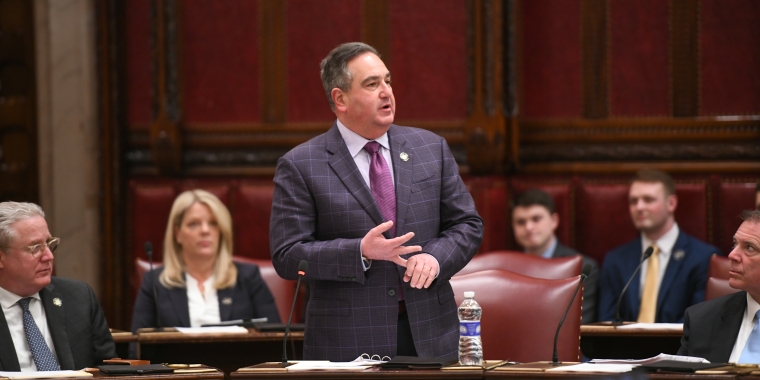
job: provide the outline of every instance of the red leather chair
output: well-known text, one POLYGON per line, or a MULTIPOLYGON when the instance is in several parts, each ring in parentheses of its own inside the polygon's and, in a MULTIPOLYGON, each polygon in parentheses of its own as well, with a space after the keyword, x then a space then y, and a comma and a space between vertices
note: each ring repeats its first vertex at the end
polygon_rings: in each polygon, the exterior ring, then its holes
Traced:
MULTIPOLYGON (((273 267, 271 260, 254 259, 236 256, 232 259, 237 262, 252 263, 258 265, 263 278, 274 297, 276 306, 282 323, 286 323, 290 312, 296 285, 296 281, 288 280, 282 278, 278 275, 273 267)), ((142 279, 145 273, 149 272, 149 261, 137 257, 136 262, 136 273, 137 279, 132 286, 136 291, 139 290, 142 279)), ((297 311, 303 309, 303 296, 299 295, 300 300, 297 303, 297 310, 293 316, 293 323, 297 323, 301 322, 301 313, 297 311)), ((154 269, 159 268, 163 263, 154 263, 154 269)))
POLYGON ((527 276, 548 279, 563 279, 580 275, 582 266, 582 256, 579 255, 567 257, 547 259, 515 251, 495 251, 481 254, 476 254, 470 262, 461 270, 456 275, 458 276, 490 269, 494 269, 507 270, 527 276))
POLYGON ((729 279, 729 274, 730 261, 728 257, 722 256, 716 254, 712 254, 710 261, 709 272, 709 277, 712 277, 720 279, 729 279))
POLYGON ((452 277, 451 281, 457 304, 462 304, 464 291, 474 291, 476 300, 483 309, 481 324, 484 355, 486 359, 506 359, 522 362, 544 361, 552 359, 554 337, 558 324, 570 301, 573 303, 559 336, 558 345, 559 359, 563 361, 578 361, 580 353, 581 291, 572 299, 580 277, 574 277, 563 279, 543 279, 525 276, 509 271, 494 269, 452 277))
POLYGON ((713 277, 708 278, 706 287, 705 300, 709 300, 740 291, 739 289, 736 289, 729 286, 729 280, 721 278, 713 277))

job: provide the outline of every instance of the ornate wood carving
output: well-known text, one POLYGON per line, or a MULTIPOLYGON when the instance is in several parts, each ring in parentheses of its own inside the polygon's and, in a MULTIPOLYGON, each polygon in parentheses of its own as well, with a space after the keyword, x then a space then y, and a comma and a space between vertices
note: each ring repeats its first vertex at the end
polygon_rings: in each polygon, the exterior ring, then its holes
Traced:
POLYGON ((698 0, 671 0, 671 18, 671 34, 670 38, 672 89, 672 112, 674 117, 684 117, 697 116, 699 112, 699 6, 698 0))
POLYGON ((279 0, 259 0, 259 23, 260 27, 259 40, 260 85, 261 119, 263 123, 284 123, 287 117, 286 68, 287 55, 286 50, 287 41, 286 36, 287 2, 279 0))
POLYGON ((503 80, 502 54, 503 44, 502 30, 503 2, 492 0, 473 0, 471 4, 470 28, 472 34, 470 42, 471 78, 471 101, 472 107, 467 121, 466 136, 467 161, 471 172, 477 174, 484 174, 504 171, 503 165, 506 134, 505 129, 503 80))
POLYGON ((607 0, 581 0, 581 31, 583 83, 582 87, 583 95, 583 116, 587 118, 596 119, 608 117, 609 111, 609 58, 608 54, 609 26, 609 4, 607 0))
POLYGON ((156 0, 152 9, 152 30, 153 64, 155 76, 154 81, 154 119, 150 128, 150 137, 154 161, 160 172, 164 174, 180 174, 182 167, 182 137, 179 123, 181 118, 179 95, 178 51, 177 30, 178 8, 175 0, 156 0))

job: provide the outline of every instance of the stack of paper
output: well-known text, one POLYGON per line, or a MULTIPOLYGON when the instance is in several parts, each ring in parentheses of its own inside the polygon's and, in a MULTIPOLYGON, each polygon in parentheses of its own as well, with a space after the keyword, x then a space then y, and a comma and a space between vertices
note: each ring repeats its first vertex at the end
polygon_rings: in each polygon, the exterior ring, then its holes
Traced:
POLYGON ((85 377, 94 377, 91 373, 79 370, 78 371, 70 370, 61 370, 59 371, 49 371, 27 372, 10 372, 0 371, 0 378, 17 379, 30 379, 53 378, 85 377))
POLYGON ((673 355, 662 353, 654 357, 643 359, 592 359, 590 363, 601 364, 626 364, 637 365, 650 364, 667 360, 674 361, 698 363, 711 363, 703 358, 697 357, 673 355))
POLYGON ((177 331, 186 334, 207 334, 230 333, 248 333, 248 330, 246 328, 238 326, 217 326, 215 327, 197 327, 193 328, 181 327, 176 327, 177 331))

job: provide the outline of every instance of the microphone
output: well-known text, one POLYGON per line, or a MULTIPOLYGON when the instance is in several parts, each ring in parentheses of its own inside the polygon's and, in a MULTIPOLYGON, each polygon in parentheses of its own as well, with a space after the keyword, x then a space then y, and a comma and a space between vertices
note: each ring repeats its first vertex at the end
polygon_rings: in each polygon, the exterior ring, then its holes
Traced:
POLYGON ((640 269, 644 261, 648 258, 653 254, 654 248, 650 245, 645 251, 637 267, 629 280, 622 290, 617 302, 615 319, 612 326, 618 326, 622 324, 620 316, 620 308, 622 301, 623 296, 631 283, 636 276, 640 269))
POLYGON ((302 278, 304 277, 308 268, 308 262, 305 260, 301 260, 298 267, 298 280, 293 299, 293 301, 289 317, 286 326, 283 342, 282 367, 286 366, 288 363, 286 345, 287 347, 287 337, 290 331, 290 327, 295 306, 298 292, 302 278))
POLYGON ((153 249, 151 241, 147 241, 144 246, 145 252, 149 260, 150 273, 149 276, 151 279, 152 288, 154 299, 154 304, 156 311, 156 326, 153 331, 159 332, 163 331, 161 324, 159 305, 158 300, 156 286, 153 271, 153 249))
POLYGON ((555 365, 560 364, 558 357, 558 338, 560 330, 580 289, 581 289, 582 285, 592 270, 592 266, 586 262, 583 267, 579 282, 566 310, 563 315, 560 321, 554 337, 553 353, 553 357, 552 364, 555 365))

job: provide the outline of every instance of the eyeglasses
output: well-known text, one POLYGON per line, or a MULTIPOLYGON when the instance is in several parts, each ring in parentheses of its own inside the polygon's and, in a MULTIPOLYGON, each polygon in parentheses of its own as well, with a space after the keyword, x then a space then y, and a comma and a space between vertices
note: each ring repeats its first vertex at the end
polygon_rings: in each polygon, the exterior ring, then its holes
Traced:
MULTIPOLYGON (((29 246, 18 248, 19 249, 26 251, 31 254, 34 258, 38 257, 44 251, 46 247, 50 249, 51 253, 55 251, 60 243, 60 238, 54 237, 50 237, 45 243, 41 244, 37 244, 29 246)), ((7 249, 12 247, 1 247, 7 249)))

